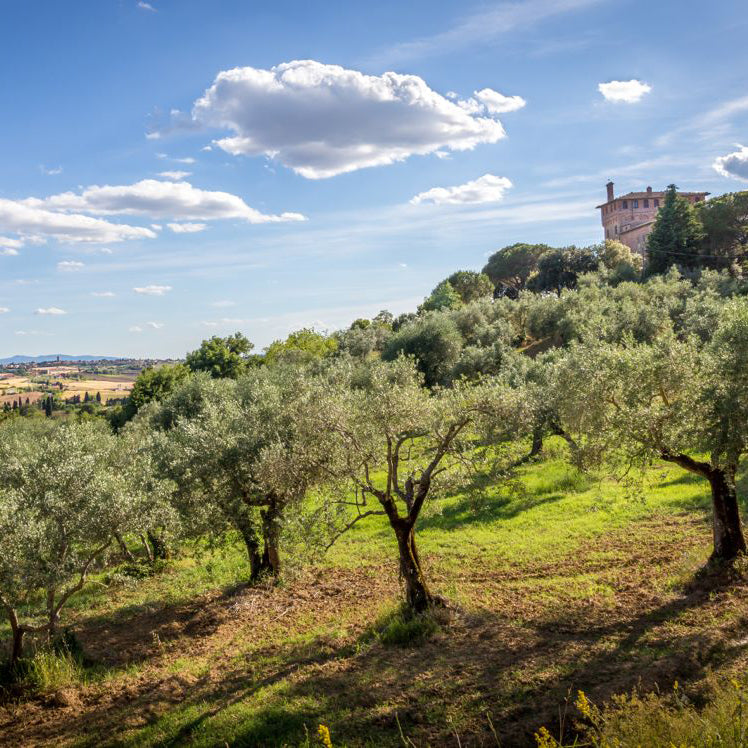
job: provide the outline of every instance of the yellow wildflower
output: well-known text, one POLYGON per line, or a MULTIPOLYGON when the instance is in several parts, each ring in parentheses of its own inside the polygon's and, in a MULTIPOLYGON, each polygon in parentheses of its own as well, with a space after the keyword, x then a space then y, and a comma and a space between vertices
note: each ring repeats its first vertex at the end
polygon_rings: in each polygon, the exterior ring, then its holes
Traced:
POLYGON ((541 727, 539 731, 534 735, 537 744, 537 748, 558 748, 559 745, 549 732, 546 727, 541 727))
POLYGON ((318 735, 322 744, 326 748, 334 748, 331 740, 330 731, 328 727, 324 725, 320 724, 318 728, 318 735))
POLYGON ((588 699, 583 691, 579 690, 577 694, 577 698, 575 704, 576 706, 585 718, 591 718, 591 705, 588 699))

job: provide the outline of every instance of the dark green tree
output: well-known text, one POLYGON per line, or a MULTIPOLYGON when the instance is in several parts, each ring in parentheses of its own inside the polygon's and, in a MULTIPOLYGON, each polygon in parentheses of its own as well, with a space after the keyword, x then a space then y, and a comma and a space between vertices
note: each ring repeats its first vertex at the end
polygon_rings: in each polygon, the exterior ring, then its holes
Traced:
POLYGON ((748 191, 730 193, 698 204, 697 212, 704 231, 701 252, 702 265, 717 269, 728 268, 734 264, 744 266, 748 257, 748 191))
POLYGON ((539 292, 554 292, 560 296, 562 290, 567 288, 572 289, 576 288, 580 275, 597 270, 601 260, 593 248, 579 248, 572 246, 561 249, 552 249, 546 252, 540 259, 536 273, 528 285, 530 289, 539 292))
POLYGON ((419 310, 428 311, 437 311, 445 309, 458 309, 463 303, 460 296, 447 279, 438 284, 424 301, 419 310))
POLYGON ((647 243, 648 262, 646 271, 649 275, 665 273, 671 266, 676 265, 691 269, 700 267, 699 249, 704 239, 703 227, 693 206, 686 199, 679 196, 675 184, 670 184, 667 189, 664 204, 658 213, 652 231, 649 235, 647 243))
POLYGON ((496 295, 514 298, 525 288, 528 281, 536 270, 541 256, 551 248, 544 244, 536 244, 518 243, 503 248, 492 254, 482 272, 489 277, 494 286, 496 295))

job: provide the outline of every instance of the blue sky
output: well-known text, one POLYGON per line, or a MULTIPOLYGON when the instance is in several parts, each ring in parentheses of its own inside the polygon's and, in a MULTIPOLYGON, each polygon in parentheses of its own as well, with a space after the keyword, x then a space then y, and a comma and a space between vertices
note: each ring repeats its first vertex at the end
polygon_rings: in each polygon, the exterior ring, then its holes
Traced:
POLYGON ((748 187, 748 8, 744 1, 526 0, 511 2, 248 3, 229 0, 29 0, 3 1, 0 36, 2 127, 0 146, 0 356, 57 352, 165 357, 182 355, 208 336, 242 330, 259 348, 303 325, 332 330, 388 307, 394 314, 413 309, 438 281, 457 268, 480 268, 491 251, 517 241, 588 244, 603 237, 595 206, 603 201, 607 178, 615 180, 617 192, 668 185, 717 194, 748 187))

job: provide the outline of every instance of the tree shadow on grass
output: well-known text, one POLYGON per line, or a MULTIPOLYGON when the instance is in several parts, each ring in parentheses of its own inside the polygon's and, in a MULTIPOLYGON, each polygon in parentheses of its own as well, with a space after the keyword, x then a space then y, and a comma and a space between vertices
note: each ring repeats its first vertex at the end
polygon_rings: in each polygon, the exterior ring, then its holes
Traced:
POLYGON ((417 527, 417 533, 431 528, 446 530, 452 530, 475 524, 491 523, 502 520, 510 520, 529 510, 548 504, 558 502, 565 498, 565 494, 561 493, 520 497, 477 498, 466 496, 452 504, 441 507, 439 511, 426 515, 419 519, 417 527))

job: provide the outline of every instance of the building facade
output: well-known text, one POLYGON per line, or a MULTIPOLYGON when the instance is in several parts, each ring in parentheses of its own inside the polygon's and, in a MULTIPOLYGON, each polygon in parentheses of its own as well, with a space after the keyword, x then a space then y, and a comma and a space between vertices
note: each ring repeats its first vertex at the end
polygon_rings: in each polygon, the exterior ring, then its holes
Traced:
MULTIPOLYGON (((614 193, 614 182, 606 183, 607 201, 597 207, 601 212, 601 219, 604 230, 604 238, 617 240, 628 246, 631 250, 642 254, 646 253, 646 238, 652 229, 657 212, 664 203, 665 191, 655 192, 648 186, 644 192, 632 192, 616 197, 614 193)), ((709 192, 680 192, 677 194, 693 203, 703 201, 709 192)))

